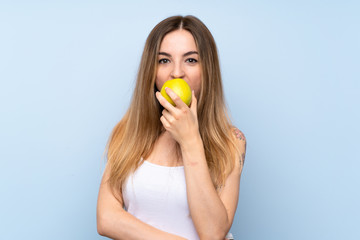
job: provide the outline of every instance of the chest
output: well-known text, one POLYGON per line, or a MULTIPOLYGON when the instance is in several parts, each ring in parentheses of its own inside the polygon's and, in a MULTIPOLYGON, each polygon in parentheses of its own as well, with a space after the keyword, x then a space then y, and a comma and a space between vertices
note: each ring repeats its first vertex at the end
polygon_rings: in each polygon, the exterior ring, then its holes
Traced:
POLYGON ((165 167, 152 164, 148 162, 144 162, 137 170, 134 174, 129 176, 123 189, 123 196, 126 209, 136 212, 151 214, 170 214, 173 212, 181 212, 187 215, 189 211, 187 200, 186 186, 184 169, 180 167, 165 167))

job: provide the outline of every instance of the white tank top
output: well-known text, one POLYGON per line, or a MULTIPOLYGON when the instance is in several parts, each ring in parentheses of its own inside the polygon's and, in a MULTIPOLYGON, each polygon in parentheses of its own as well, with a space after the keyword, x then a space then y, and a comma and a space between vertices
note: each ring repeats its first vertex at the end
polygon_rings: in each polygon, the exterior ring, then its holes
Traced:
POLYGON ((186 188, 185 175, 183 166, 173 167, 167 167, 151 163, 145 160, 143 164, 131 175, 127 179, 123 188, 123 196, 125 208, 127 211, 142 221, 159 229, 185 238, 191 240, 198 240, 199 238, 192 220, 188 206, 186 188))

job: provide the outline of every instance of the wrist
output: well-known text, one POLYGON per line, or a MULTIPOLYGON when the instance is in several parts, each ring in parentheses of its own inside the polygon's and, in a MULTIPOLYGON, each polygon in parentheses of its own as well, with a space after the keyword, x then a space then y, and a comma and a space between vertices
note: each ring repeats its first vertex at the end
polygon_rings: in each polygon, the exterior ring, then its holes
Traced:
POLYGON ((202 149, 203 147, 203 143, 202 139, 200 135, 200 132, 193 137, 190 138, 186 141, 179 143, 182 151, 186 151, 197 150, 200 148, 202 149))

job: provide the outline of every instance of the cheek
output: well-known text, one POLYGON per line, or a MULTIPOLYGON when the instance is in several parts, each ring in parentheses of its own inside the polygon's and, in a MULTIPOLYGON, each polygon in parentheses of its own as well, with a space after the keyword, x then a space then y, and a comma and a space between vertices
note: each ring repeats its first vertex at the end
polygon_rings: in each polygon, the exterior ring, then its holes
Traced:
POLYGON ((199 81, 198 85, 197 83, 195 90, 194 88, 195 95, 197 99, 199 98, 201 87, 201 82, 199 81))
POLYGON ((191 87, 195 92, 197 98, 199 94, 200 93, 202 77, 201 70, 198 70, 193 73, 191 84, 191 87))
POLYGON ((165 82, 166 81, 160 78, 158 76, 155 81, 155 84, 158 91, 162 90, 161 89, 161 88, 165 82))
POLYGON ((166 76, 166 71, 160 66, 159 66, 157 71, 155 83, 156 86, 159 91, 161 90, 161 88, 166 81, 167 80, 166 76))
POLYGON ((195 95, 198 100, 198 98, 200 93, 201 85, 201 78, 196 78, 198 79, 190 79, 192 80, 188 82, 189 85, 192 90, 194 90, 195 95))

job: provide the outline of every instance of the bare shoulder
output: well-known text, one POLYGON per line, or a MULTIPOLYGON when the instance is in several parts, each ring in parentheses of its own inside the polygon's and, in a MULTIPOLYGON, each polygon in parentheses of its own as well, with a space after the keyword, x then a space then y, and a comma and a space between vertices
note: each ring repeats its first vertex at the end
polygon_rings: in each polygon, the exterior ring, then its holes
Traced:
POLYGON ((239 161, 241 166, 243 166, 245 162, 246 146, 247 142, 244 133, 237 128, 238 127, 233 127, 232 130, 233 134, 236 139, 237 146, 240 154, 240 158, 239 161))

